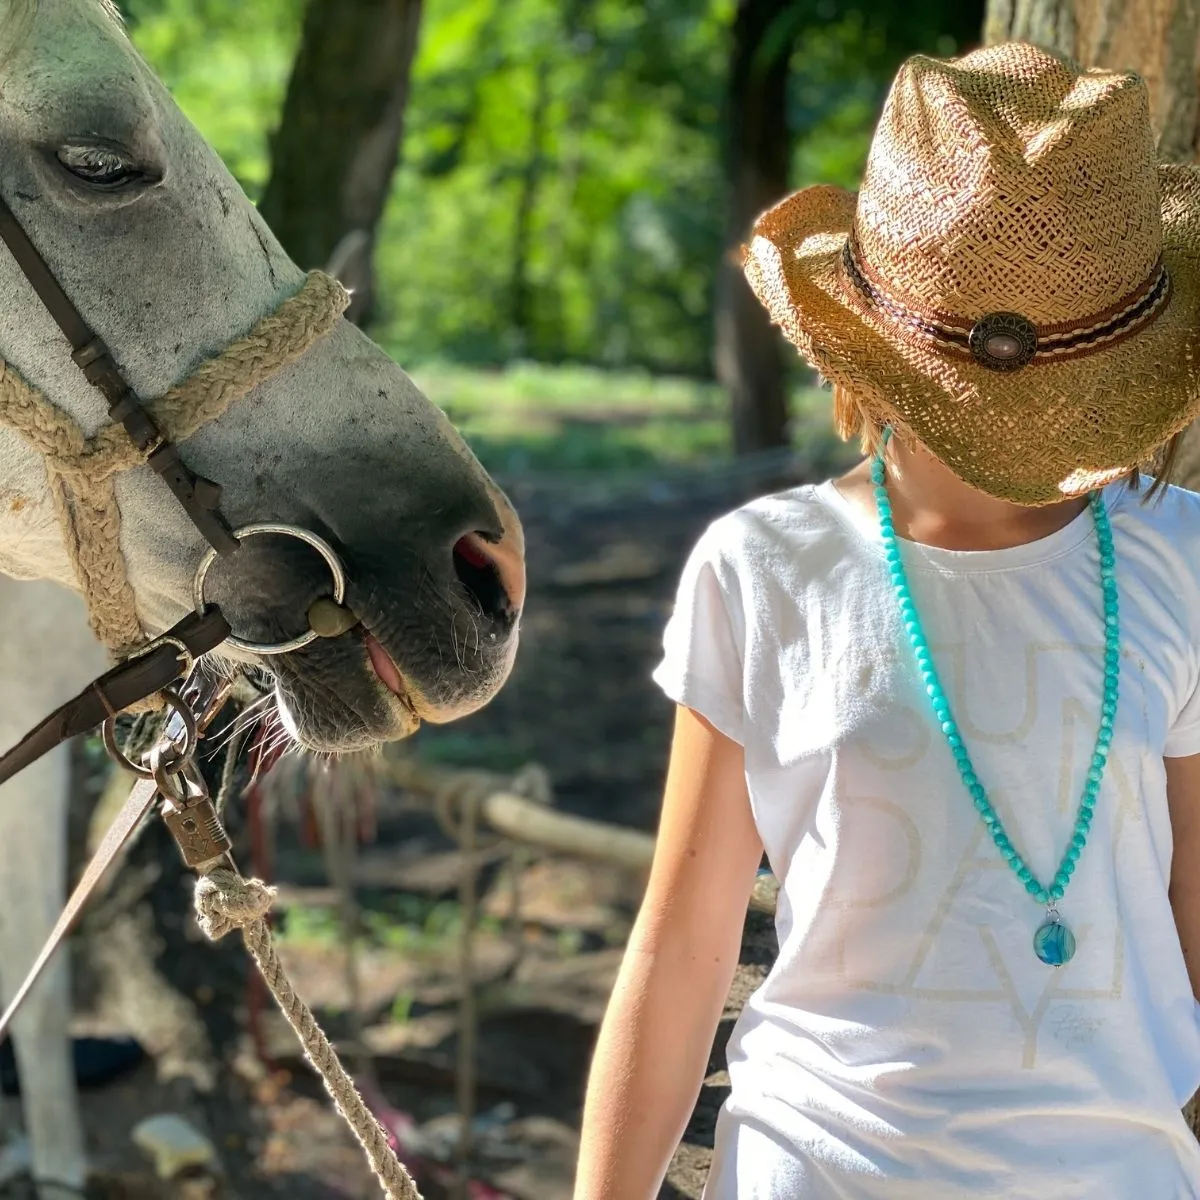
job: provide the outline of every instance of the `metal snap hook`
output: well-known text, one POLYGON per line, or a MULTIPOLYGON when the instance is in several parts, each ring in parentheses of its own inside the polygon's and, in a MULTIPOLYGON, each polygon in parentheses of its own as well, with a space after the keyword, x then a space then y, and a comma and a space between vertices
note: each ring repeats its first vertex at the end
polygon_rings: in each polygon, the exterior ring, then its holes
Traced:
MULTIPOLYGON (((314 533, 294 525, 269 522, 247 524, 233 532, 238 542, 254 536, 271 534, 295 538, 310 546, 321 556, 329 569, 333 583, 332 599, 340 606, 345 596, 346 580, 344 568, 339 558, 329 543, 314 533)), ((225 644, 248 653, 261 656, 273 656, 285 654, 307 646, 320 635, 309 629, 297 637, 280 643, 260 643, 230 636, 225 644)), ((197 613, 203 613, 207 607, 204 595, 204 587, 209 571, 219 555, 217 550, 210 548, 203 557, 197 569, 193 584, 193 598, 197 613)))
MULTIPOLYGON (((175 688, 163 688, 160 695, 182 724, 183 734, 182 745, 164 734, 166 741, 152 748, 151 754, 156 756, 153 760, 164 764, 160 769, 170 774, 177 773, 182 770, 195 752, 200 736, 195 716, 175 688), (170 752, 172 756, 169 760, 162 759, 164 752, 170 752)), ((131 760, 117 744, 115 730, 115 715, 104 722, 101 733, 104 747, 110 758, 121 767, 143 779, 156 779, 156 770, 131 760)))

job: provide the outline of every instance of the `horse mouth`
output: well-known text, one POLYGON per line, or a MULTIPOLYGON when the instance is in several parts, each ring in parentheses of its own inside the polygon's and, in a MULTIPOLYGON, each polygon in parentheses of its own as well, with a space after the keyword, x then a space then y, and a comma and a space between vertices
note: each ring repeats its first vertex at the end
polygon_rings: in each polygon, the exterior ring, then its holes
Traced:
POLYGON ((346 611, 319 616, 319 637, 297 653, 280 656, 272 666, 279 706, 297 742, 313 750, 335 753, 371 748, 411 736, 424 723, 443 724, 467 716, 488 702, 507 678, 516 651, 519 611, 510 600, 510 590, 523 591, 523 580, 507 581, 493 562, 472 543, 455 548, 455 579, 440 604, 423 608, 406 607, 403 598, 389 610, 379 604, 374 590, 352 587, 338 606, 346 611))
POLYGON ((414 717, 416 716, 409 694, 398 666, 380 642, 364 625, 361 635, 371 666, 379 680, 387 690, 395 696, 414 717))
POLYGON ((423 722, 404 677, 381 642, 362 623, 344 636, 318 640, 307 652, 279 657, 272 665, 278 713, 282 723, 295 743, 311 751, 335 754, 374 750, 382 744, 410 737, 423 722))

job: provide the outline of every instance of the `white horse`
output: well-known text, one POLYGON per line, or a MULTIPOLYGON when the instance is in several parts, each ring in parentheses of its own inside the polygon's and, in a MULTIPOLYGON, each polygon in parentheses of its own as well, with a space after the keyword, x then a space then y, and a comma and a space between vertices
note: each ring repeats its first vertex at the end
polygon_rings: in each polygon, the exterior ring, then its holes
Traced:
MULTIPOLYGON (((235 527, 254 521, 290 522, 321 534, 342 556, 349 581, 346 601, 363 625, 270 662, 284 719, 300 742, 323 751, 360 747, 408 735, 420 720, 448 721, 486 704, 511 670, 524 587, 523 545, 516 514, 444 418, 390 359, 352 326, 341 320, 330 333, 182 445, 188 467, 223 485, 222 509, 235 527)), ((158 397, 271 313, 305 282, 236 184, 133 48, 106 0, 0 0, 0 192, 80 313, 104 341, 139 398, 158 397)), ((106 667, 106 655, 91 634, 41 456, 11 430, 0 407, 0 715, 1 749, 106 667)), ((68 760, 59 750, 0 788, 0 993, 11 996, 64 902, 68 760)), ((12 1035, 23 1086, 22 1110, 41 1198, 60 1200, 84 1187, 87 1170, 68 1040, 68 966, 61 956, 16 1022, 12 1035)), ((191 580, 206 545, 159 478, 143 465, 119 476, 120 542, 142 629, 152 635, 170 627, 192 607, 191 580)), ((92 433, 107 422, 106 405, 73 364, 69 346, 7 251, 0 245, 0 371, 14 372, 92 433)), ((225 564, 214 595, 239 635, 260 639, 294 635, 329 581, 279 539, 255 539, 225 564)))

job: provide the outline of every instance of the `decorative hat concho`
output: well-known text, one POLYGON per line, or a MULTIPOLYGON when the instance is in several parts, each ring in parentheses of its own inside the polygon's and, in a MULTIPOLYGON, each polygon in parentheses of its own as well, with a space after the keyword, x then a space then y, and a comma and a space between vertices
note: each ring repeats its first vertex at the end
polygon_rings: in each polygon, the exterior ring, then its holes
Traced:
POLYGON ((896 324, 905 335, 933 344, 949 354, 969 357, 986 369, 1009 372, 1031 365, 1065 361, 1110 347, 1151 323, 1167 304, 1171 293, 1171 277, 1160 257, 1142 285, 1107 309, 1075 322, 1040 327, 1018 312, 992 311, 975 319, 931 310, 922 310, 893 295, 865 261, 852 230, 845 242, 841 261, 844 273, 858 299, 896 324))

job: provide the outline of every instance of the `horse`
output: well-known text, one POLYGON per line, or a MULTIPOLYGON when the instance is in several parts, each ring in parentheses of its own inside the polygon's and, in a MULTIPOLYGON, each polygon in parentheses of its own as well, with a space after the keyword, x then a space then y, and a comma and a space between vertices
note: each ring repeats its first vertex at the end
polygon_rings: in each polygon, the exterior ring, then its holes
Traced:
MULTIPOLYGON (((293 537, 247 536, 212 569, 205 586, 237 636, 216 653, 270 675, 280 718, 295 743, 331 755, 406 737, 422 722, 451 722, 488 703, 512 670, 525 587, 523 533, 514 509, 445 417, 386 354, 339 314, 338 287, 292 263, 238 185, 131 44, 111 0, 0 0, 0 197, 136 396, 152 414, 174 396, 178 449, 189 470, 220 485, 220 512, 234 531, 265 522, 309 531, 336 554, 345 571, 344 625, 287 653, 266 657, 263 644, 306 640, 306 614, 331 590, 327 562, 293 537), (286 319, 308 339, 259 372, 219 413, 191 411, 187 383, 252 335, 286 319)), ((79 369, 88 356, 71 346, 8 249, 0 245, 0 688, 0 746, 10 746, 33 723, 146 638, 162 634, 196 607, 194 575, 207 550, 202 532, 152 468, 153 456, 131 458, 102 395, 79 369), (78 466, 102 442, 124 467, 101 479, 78 466), (97 567, 95 538, 111 552, 97 567)), ((65 896, 69 760, 61 746, 0 787, 0 993, 10 998, 54 922, 65 896)), ((82 1194, 89 1173, 69 1049, 69 961, 61 954, 13 1025, 12 1039, 22 1082, 22 1113, 39 1200, 82 1194)))

